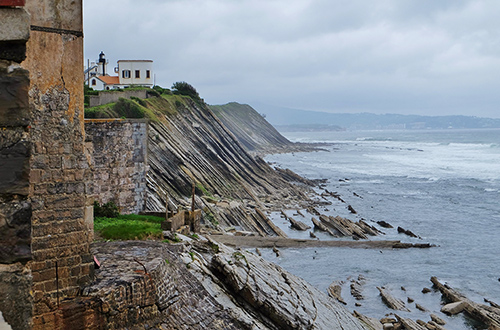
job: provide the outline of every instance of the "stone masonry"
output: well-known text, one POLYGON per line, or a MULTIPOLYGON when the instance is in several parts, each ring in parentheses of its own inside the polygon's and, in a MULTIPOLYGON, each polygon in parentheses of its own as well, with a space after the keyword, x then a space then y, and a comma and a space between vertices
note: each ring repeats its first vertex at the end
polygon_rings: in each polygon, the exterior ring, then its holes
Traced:
POLYGON ((129 99, 132 97, 137 97, 143 99, 148 97, 148 90, 125 90, 121 89, 118 91, 101 91, 96 95, 89 95, 89 106, 92 107, 110 103, 117 102, 120 98, 124 98, 129 99))
POLYGON ((33 299, 29 293, 32 286, 32 280, 29 268, 26 263, 32 259, 31 246, 31 218, 32 210, 29 194, 29 185, 31 145, 29 131, 31 117, 29 109, 29 101, 28 92, 30 83, 28 71, 21 68, 20 63, 26 58, 26 44, 30 35, 30 16, 24 8, 9 6, 14 4, 3 1, 0 7, 0 314, 0 328, 5 328, 4 320, 15 329, 30 329, 33 307, 33 299))
MULTIPOLYGON (((83 57, 82 0, 27 0, 24 7, 13 7, 9 0, 0 3, 0 263, 0 312, 13 329, 62 329, 68 316, 62 301, 77 295, 82 287, 90 281, 93 270, 93 262, 90 252, 90 242, 92 238, 92 200, 86 198, 93 186, 85 184, 90 177, 89 162, 84 150, 83 99, 83 57)), ((16 1, 16 5, 23 5, 23 1, 16 1)))
POLYGON ((144 210, 146 194, 146 176, 148 168, 147 163, 148 124, 146 120, 87 120, 85 121, 86 139, 86 148, 91 156, 93 175, 90 185, 93 185, 94 198, 102 204, 113 201, 119 208, 122 214, 138 213, 144 210))
POLYGON ((32 212, 32 258, 31 269, 33 280, 34 313, 33 324, 34 329, 58 328, 57 321, 61 317, 58 302, 61 298, 76 296, 81 288, 90 281, 93 268, 93 261, 90 252, 91 229, 92 223, 86 223, 85 219, 92 218, 85 213, 90 211, 87 198, 86 176, 90 175, 88 161, 84 151, 83 96, 83 77, 81 73, 83 66, 83 39, 82 2, 73 0, 52 1, 48 0, 27 0, 26 9, 31 15, 31 36, 27 46, 27 58, 21 65, 30 72, 30 84, 29 97, 31 121, 30 137, 32 142, 31 154, 30 193, 32 212))

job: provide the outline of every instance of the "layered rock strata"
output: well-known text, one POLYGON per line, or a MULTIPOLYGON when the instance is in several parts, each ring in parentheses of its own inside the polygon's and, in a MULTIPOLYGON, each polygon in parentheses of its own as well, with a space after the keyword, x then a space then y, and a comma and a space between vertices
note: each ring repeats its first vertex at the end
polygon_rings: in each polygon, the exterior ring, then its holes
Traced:
POLYGON ((96 282, 84 292, 87 298, 99 303, 95 303, 94 312, 99 309, 102 323, 109 329, 119 329, 132 326, 136 329, 328 329, 361 330, 368 329, 342 306, 301 279, 249 252, 236 250, 208 241, 193 242, 189 244, 170 245, 158 242, 131 241, 99 243, 94 244, 94 251, 103 266, 96 273, 96 282))

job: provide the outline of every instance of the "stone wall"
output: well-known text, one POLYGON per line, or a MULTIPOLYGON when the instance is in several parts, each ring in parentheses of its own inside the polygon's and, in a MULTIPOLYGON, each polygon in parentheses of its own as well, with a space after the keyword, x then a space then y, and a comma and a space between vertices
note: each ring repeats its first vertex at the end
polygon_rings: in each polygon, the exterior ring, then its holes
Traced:
POLYGON ((30 35, 30 21, 28 13, 22 8, 8 7, 10 1, 4 1, 0 6, 0 316, 0 328, 8 329, 12 328, 6 322, 14 329, 24 330, 30 328, 33 308, 33 300, 30 294, 32 280, 29 268, 26 263, 32 259, 31 246, 31 221, 32 207, 29 195, 30 187, 29 183, 31 150, 30 129, 31 118, 28 92, 30 83, 28 71, 21 68, 20 63, 26 58, 26 43, 30 35))
POLYGON ((82 0, 27 0, 25 8, 31 16, 31 35, 27 44, 26 59, 21 66, 29 72, 30 83, 28 92, 30 123, 26 132, 30 144, 29 197, 28 201, 31 207, 31 249, 32 261, 28 264, 31 271, 33 304, 33 329, 59 328, 59 326, 47 326, 52 320, 61 319, 59 301, 76 296, 82 287, 90 282, 93 270, 93 262, 90 250, 92 219, 90 201, 86 197, 91 187, 86 185, 90 173, 88 161, 84 151, 83 100, 83 55, 82 0))
POLYGON ((118 205, 121 213, 138 213, 143 211, 146 197, 146 174, 148 169, 147 160, 148 126, 147 120, 85 120, 86 138, 86 148, 91 156, 93 172, 93 178, 90 182, 93 186, 94 198, 101 203, 113 202, 118 205))
POLYGON ((137 97, 143 99, 147 98, 147 90, 122 90, 118 91, 100 91, 98 95, 89 95, 89 106, 92 107, 110 103, 117 102, 120 98, 124 98, 129 99, 132 97, 137 97))

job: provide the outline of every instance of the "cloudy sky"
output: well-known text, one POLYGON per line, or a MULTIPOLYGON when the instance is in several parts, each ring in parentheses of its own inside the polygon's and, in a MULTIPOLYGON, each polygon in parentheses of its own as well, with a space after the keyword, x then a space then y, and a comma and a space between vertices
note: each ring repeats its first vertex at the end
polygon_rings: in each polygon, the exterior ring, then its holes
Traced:
POLYGON ((231 0, 84 0, 85 59, 96 60, 101 50, 105 52, 112 69, 118 59, 153 59, 157 85, 169 88, 175 81, 186 81, 195 87, 208 104, 221 104, 233 101, 251 104, 262 103, 284 107, 333 112, 361 112, 436 115, 458 114, 500 118, 500 0, 231 0))

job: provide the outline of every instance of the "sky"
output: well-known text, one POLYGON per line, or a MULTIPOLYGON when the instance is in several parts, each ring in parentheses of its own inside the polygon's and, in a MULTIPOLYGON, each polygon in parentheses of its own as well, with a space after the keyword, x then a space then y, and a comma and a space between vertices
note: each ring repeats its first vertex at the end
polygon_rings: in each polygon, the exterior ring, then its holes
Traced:
POLYGON ((104 51, 111 70, 119 59, 153 59, 156 84, 169 89, 175 81, 185 81, 193 85, 208 104, 224 104, 230 102, 270 105, 298 109, 344 113, 368 112, 431 115, 465 115, 500 118, 500 0, 232 0, 84 0, 85 63, 97 60, 99 52, 104 51))

